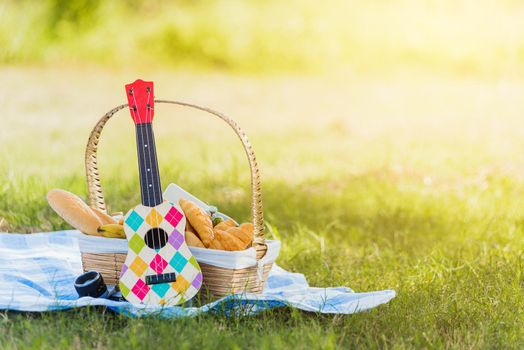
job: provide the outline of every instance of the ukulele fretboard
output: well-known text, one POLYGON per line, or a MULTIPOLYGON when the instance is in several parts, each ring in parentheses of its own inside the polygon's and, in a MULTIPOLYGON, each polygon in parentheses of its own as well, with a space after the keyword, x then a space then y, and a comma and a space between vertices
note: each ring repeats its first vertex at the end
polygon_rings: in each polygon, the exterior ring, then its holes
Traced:
POLYGON ((151 123, 136 124, 137 150, 138 154, 142 204, 149 207, 153 207, 163 202, 160 178, 158 168, 158 164, 153 129, 151 123))

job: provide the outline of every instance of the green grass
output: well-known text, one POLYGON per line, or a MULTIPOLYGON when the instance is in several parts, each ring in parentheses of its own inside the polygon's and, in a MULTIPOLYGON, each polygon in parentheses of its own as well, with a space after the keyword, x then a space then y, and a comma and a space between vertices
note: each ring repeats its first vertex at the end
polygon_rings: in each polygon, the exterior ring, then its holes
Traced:
MULTIPOLYGON (((292 77, 268 78, 150 71, 148 77, 155 80, 158 97, 173 97, 208 105, 232 115, 250 136, 263 171, 265 217, 284 246, 277 262, 286 269, 304 273, 313 286, 349 286, 356 291, 395 289, 399 295, 388 304, 368 312, 349 316, 325 316, 289 310, 276 310, 248 318, 224 318, 210 315, 184 320, 131 319, 97 309, 39 314, 2 313, 0 320, 0 345, 6 348, 79 348, 83 347, 127 349, 147 344, 153 348, 167 347, 238 348, 521 348, 524 341, 524 176, 524 142, 519 104, 523 99, 524 83, 518 80, 496 81, 407 75, 377 80, 365 76, 313 78, 292 77)), ((4 231, 30 232, 68 228, 48 207, 44 197, 49 188, 60 187, 85 196, 83 149, 90 129, 99 116, 123 100, 122 84, 132 79, 125 73, 89 70, 3 68, 0 77, 3 110, 0 137, 0 215, 4 231)), ((178 108, 157 106, 157 139, 163 184, 174 181, 240 220, 249 219, 248 169, 239 143, 224 125, 178 108)), ((139 202, 133 130, 126 112, 110 121, 101 139, 100 164, 110 210, 123 211, 139 202)))

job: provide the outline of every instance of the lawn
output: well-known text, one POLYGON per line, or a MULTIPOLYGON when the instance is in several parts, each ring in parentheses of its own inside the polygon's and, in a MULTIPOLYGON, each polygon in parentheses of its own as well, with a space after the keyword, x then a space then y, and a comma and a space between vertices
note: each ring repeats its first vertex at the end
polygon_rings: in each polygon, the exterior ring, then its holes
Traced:
MULTIPOLYGON (((356 291, 395 289, 399 295, 388 304, 368 312, 347 316, 327 316, 282 309, 247 318, 200 317, 180 320, 130 319, 97 308, 40 314, 0 313, 0 346, 4 348, 85 348, 129 349, 134 347, 223 348, 521 348, 524 341, 524 136, 521 105, 524 98, 524 80, 460 77, 406 72, 380 77, 344 74, 320 77, 286 75, 267 77, 158 70, 143 77, 156 81, 156 96, 204 104, 231 115, 249 135, 262 168, 264 205, 269 235, 282 240, 283 248, 277 263, 289 270, 304 273, 313 286, 349 286, 356 291)), ((63 188, 86 197, 83 154, 89 131, 101 115, 124 100, 122 85, 135 79, 135 73, 97 68, 38 68, 0 68, 0 104, 2 108, 0 135, 0 231, 37 232, 68 228, 46 205, 45 194, 51 188, 63 188)), ((249 173, 240 144, 227 127, 201 114, 170 106, 158 106, 156 124, 157 141, 163 186, 175 182, 239 220, 249 220, 249 173)), ((100 147, 100 168, 110 211, 124 211, 140 202, 133 127, 125 110, 107 124, 100 147)))

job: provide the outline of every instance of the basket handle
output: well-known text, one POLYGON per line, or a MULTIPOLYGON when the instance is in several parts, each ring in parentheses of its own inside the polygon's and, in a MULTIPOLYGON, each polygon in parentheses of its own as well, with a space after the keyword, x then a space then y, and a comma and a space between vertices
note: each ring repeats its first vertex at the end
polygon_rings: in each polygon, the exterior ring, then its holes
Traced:
MULTIPOLYGON (((260 176, 258 166, 254 152, 250 143, 246 135, 235 121, 223 114, 208 108, 184 102, 167 100, 155 100, 156 103, 163 103, 183 106, 188 107, 209 113, 225 121, 235 132, 242 144, 248 159, 251 173, 251 192, 252 196, 251 211, 254 230, 254 235, 253 246, 256 250, 257 261, 264 256, 267 250, 267 246, 265 242, 264 229, 263 208, 262 204, 260 176)), ((89 202, 90 206, 106 212, 106 206, 99 174, 97 154, 98 146, 102 131, 108 120, 117 112, 128 106, 128 104, 122 104, 112 109, 101 118, 91 132, 87 145, 85 155, 85 162, 89 202)))

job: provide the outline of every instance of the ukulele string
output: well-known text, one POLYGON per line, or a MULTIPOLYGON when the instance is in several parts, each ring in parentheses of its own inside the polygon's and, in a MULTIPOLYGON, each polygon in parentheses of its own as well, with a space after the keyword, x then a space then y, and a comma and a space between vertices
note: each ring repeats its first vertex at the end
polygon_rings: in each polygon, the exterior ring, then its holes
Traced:
MULTIPOLYGON (((139 125, 137 122, 136 127, 136 140, 137 148, 140 144, 139 139, 139 132, 138 125, 139 125)), ((141 193, 141 198, 143 204, 145 201, 144 195, 145 195, 142 190, 141 193)), ((139 178, 140 182, 141 190, 143 187, 143 183, 141 175, 139 178)), ((132 112, 136 119, 136 112, 134 111, 132 112)), ((140 149, 137 149, 137 151, 140 152, 140 149)), ((132 107, 131 108, 132 110, 132 107)), ((139 121, 140 123, 140 120, 139 121)))
MULTIPOLYGON (((134 105, 136 109, 132 108, 138 117, 139 122, 136 127, 141 129, 140 130, 140 131, 136 133, 137 135, 137 145, 141 145, 145 146, 144 139, 145 141, 143 128, 141 125, 145 120, 143 122, 139 111, 137 100, 134 93, 132 94, 134 102, 134 105), (141 141, 139 144, 138 140, 138 136, 139 132, 141 137, 141 141)), ((142 202, 143 204, 145 201, 145 196, 147 196, 148 202, 149 205, 151 202, 151 200, 149 192, 146 187, 146 193, 146 194, 143 193, 144 191, 142 190, 142 202)), ((143 155, 143 159, 145 162, 146 158, 146 153, 144 149, 141 150, 141 151, 143 155)), ((144 186, 142 180, 142 176, 140 176, 140 181, 142 189, 144 190, 144 186)), ((146 186, 147 186, 148 181, 147 172, 146 170, 145 182, 146 180, 146 186)), ((140 167, 142 167, 142 164, 140 164, 140 167)), ((155 243, 153 240, 153 244, 155 243)), ((144 148, 146 147, 141 147, 144 148)))
MULTIPOLYGON (((139 122, 137 124, 137 128, 140 128, 140 130, 137 134, 137 145, 144 145, 144 134, 143 128, 139 126, 143 123, 138 107, 138 106, 135 95, 133 92, 134 108, 135 106, 136 110, 134 110, 136 116, 137 114, 139 122), (138 136, 139 132, 141 137, 141 141, 139 144, 138 140, 138 136)), ((144 150, 143 149, 138 151, 143 153, 143 158, 145 161, 146 155, 146 154, 144 150)), ((145 200, 145 195, 142 190, 142 201, 144 204, 145 200)), ((141 187, 144 188, 142 181, 142 177, 140 177, 141 187)), ((147 192, 148 201, 150 201, 149 193, 147 192)), ((147 174, 146 176, 146 183, 147 181, 147 174)))
MULTIPOLYGON (((157 188, 153 188, 153 159, 154 155, 152 155, 151 145, 151 141, 149 138, 149 130, 146 130, 147 146, 147 150, 149 162, 149 167, 146 168, 146 173, 149 173, 151 180, 148 185, 152 192, 154 204, 157 205, 156 192, 157 188)), ((151 89, 149 89, 147 97, 146 112, 146 121, 148 121, 152 114, 151 105, 151 89)), ((154 232, 153 238, 153 242, 155 247, 160 247, 161 243, 160 230, 157 228, 154 232)), ((150 122, 151 138, 154 139, 152 127, 152 119, 150 122)), ((155 187, 156 187, 159 177, 157 177, 157 181, 155 181, 155 187)))

